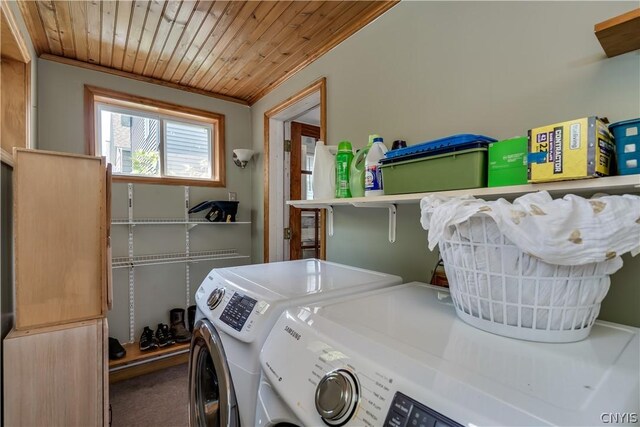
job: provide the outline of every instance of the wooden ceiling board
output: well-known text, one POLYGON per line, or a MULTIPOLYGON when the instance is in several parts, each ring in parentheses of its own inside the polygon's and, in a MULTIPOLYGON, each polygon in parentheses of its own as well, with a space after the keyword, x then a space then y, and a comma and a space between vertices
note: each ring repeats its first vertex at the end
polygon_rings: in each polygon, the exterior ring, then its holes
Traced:
POLYGON ((161 76, 178 44, 180 37, 187 28, 193 25, 192 19, 199 4, 208 8, 208 4, 204 2, 188 1, 184 1, 181 5, 180 9, 167 35, 162 49, 153 69, 148 75, 157 78, 161 76))
POLYGON ((267 65, 263 63, 267 56, 283 43, 290 34, 291 29, 299 28, 312 16, 314 12, 324 4, 322 1, 312 1, 304 3, 296 1, 288 10, 283 19, 279 19, 249 50, 243 59, 234 66, 227 79, 222 78, 220 82, 216 84, 217 90, 221 93, 232 93, 231 89, 237 85, 241 79, 251 78, 252 71, 267 65))
POLYGON ((88 62, 93 64, 100 63, 101 39, 101 3, 96 0, 86 2, 87 13, 86 11, 87 31, 87 48, 88 62))
POLYGON ((304 46, 310 44, 315 45, 315 41, 319 39, 323 41, 328 29, 341 26, 344 20, 351 20, 366 7, 369 2, 336 2, 328 1, 319 9, 301 26, 286 38, 284 42, 265 59, 269 67, 263 67, 253 74, 250 79, 239 80, 239 85, 235 87, 235 91, 248 99, 254 93, 253 82, 266 80, 271 78, 275 70, 279 69, 285 64, 297 61, 304 46), (327 21, 330 25, 326 25, 327 21))
POLYGON ((170 80, 173 74, 182 60, 185 54, 206 21, 213 4, 212 2, 200 1, 193 12, 188 24, 182 33, 181 33, 169 60, 164 62, 161 68, 155 70, 154 77, 166 80, 170 80))
POLYGON ((231 0, 228 4, 209 36, 195 58, 189 65, 187 69, 179 81, 180 84, 189 86, 191 81, 200 68, 203 63, 211 53, 214 48, 230 26, 244 6, 243 2, 231 0))
POLYGON ((193 62, 199 55, 203 47, 211 35, 214 29, 225 12, 228 5, 229 5, 229 1, 215 1, 209 12, 208 17, 203 24, 190 45, 184 54, 178 65, 168 80, 179 83, 193 62))
MULTIPOLYGON (((259 5, 263 2, 250 1, 246 2, 235 18, 230 24, 222 36, 218 41, 202 63, 188 85, 203 88, 200 82, 204 79, 211 66, 226 47, 241 29, 250 17, 254 15, 254 12, 259 5)), ((271 2, 264 2, 266 4, 271 2)))
POLYGON ((144 70, 151 47, 155 40, 156 33, 167 4, 161 1, 151 1, 149 7, 140 38, 132 69, 124 69, 125 71, 129 71, 138 74, 142 74, 144 70))
POLYGON ((38 54, 54 60, 191 91, 243 103, 253 103, 298 71, 328 51, 393 6, 398 0, 380 1, 280 1, 144 0, 87 1, 65 0, 17 0, 38 54))
POLYGON ((131 20, 127 37, 123 60, 121 68, 126 71, 132 71, 140 43, 142 34, 150 8, 153 2, 143 1, 135 1, 132 11, 131 20))
POLYGON ((268 26, 272 24, 272 20, 278 16, 282 11, 283 5, 286 9, 287 2, 262 2, 254 11, 244 25, 211 65, 205 74, 205 78, 199 86, 208 90, 209 82, 216 77, 219 71, 223 68, 226 63, 232 63, 238 59, 236 53, 240 47, 252 44, 257 37, 254 33, 259 28, 268 26), (271 15, 272 10, 276 10, 275 14, 271 15))

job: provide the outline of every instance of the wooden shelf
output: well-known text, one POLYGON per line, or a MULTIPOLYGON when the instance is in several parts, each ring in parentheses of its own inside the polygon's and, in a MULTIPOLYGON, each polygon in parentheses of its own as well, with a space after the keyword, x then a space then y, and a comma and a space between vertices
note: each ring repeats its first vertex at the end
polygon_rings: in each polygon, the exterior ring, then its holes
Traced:
POLYGON ((596 24, 594 28, 595 34, 608 57, 612 57, 636 50, 640 49, 640 8, 638 8, 600 23, 596 24))
POLYGON ((479 188, 449 191, 368 197, 314 200, 299 200, 287 201, 287 204, 299 208, 323 208, 339 206, 356 206, 361 207, 397 204, 412 204, 419 203, 421 199, 430 194, 436 194, 453 197, 467 195, 485 199, 496 199, 500 197, 514 198, 524 194, 539 191, 547 191, 553 195, 557 195, 569 193, 588 196, 600 192, 611 194, 640 193, 640 175, 625 175, 577 180, 512 186, 479 188))
POLYGON ((190 343, 177 343, 173 345, 148 351, 140 351, 138 342, 122 344, 126 351, 126 355, 123 359, 111 360, 109 362, 109 368, 110 372, 119 370, 135 364, 145 363, 189 352, 190 343))
POLYGON ((190 343, 175 344, 171 346, 143 352, 140 351, 138 342, 123 344, 127 353, 125 357, 121 359, 109 361, 109 382, 112 383, 124 380, 188 362, 190 347, 190 343))

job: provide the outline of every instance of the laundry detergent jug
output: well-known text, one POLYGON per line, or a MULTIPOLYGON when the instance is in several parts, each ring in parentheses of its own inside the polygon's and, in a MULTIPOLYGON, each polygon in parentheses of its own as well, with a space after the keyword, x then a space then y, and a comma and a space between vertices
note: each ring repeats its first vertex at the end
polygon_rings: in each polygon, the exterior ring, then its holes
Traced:
POLYGON ((384 194, 383 190, 382 173, 380 166, 380 160, 384 158, 386 153, 388 150, 383 141, 383 137, 376 136, 373 141, 373 143, 368 152, 365 161, 365 197, 382 195, 384 194))
POLYGON ((337 146, 327 146, 324 142, 319 140, 316 143, 313 162, 312 185, 314 199, 331 199, 335 197, 335 154, 337 151, 337 146))
POLYGON ((351 196, 354 197, 364 197, 365 173, 365 163, 368 152, 373 143, 373 139, 379 135, 370 135, 367 146, 357 151, 351 163, 350 170, 350 176, 349 181, 351 196))

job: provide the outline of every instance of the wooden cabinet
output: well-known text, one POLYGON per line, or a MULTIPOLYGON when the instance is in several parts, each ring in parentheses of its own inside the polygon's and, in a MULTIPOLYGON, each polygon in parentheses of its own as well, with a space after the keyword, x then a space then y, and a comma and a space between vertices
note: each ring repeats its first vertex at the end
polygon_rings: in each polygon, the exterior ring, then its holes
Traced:
POLYGON ((28 331, 11 331, 3 342, 4 362, 4 425, 9 426, 100 426, 109 424, 108 395, 108 331, 106 318, 93 320, 28 331))
POLYGON ((16 329, 24 330, 90 319, 105 316, 111 301, 109 230, 110 207, 107 202, 110 197, 110 181, 104 158, 22 149, 15 149, 14 154, 14 206, 16 329))

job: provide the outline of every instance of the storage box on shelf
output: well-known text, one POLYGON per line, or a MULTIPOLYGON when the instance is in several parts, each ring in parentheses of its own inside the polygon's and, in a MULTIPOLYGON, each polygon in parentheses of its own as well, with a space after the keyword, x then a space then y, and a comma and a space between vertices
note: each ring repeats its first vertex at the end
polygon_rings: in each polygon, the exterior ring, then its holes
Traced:
POLYGON ((609 126, 614 135, 616 146, 618 173, 621 175, 640 174, 640 119, 636 119, 615 123, 609 126))

